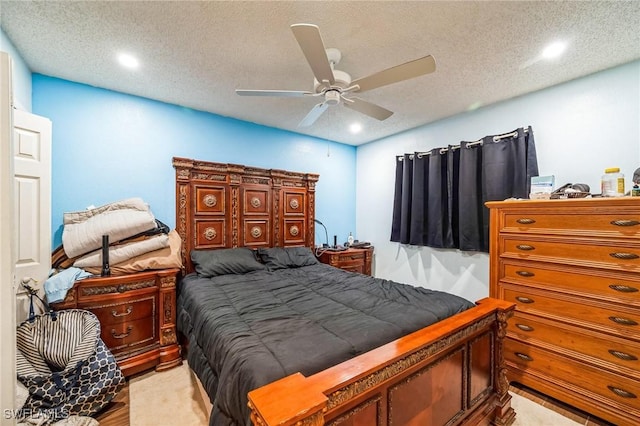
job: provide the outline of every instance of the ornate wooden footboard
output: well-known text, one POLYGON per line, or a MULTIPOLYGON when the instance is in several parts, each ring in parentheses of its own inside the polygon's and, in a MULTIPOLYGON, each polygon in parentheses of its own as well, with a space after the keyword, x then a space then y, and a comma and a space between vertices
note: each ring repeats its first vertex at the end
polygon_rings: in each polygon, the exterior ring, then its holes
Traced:
POLYGON ((297 373, 250 392, 249 400, 254 426, 284 426, 293 425, 308 426, 325 425, 397 426, 404 425, 429 426, 467 424, 480 424, 509 425, 515 420, 515 411, 511 408, 502 350, 502 341, 506 333, 507 319, 512 314, 513 304, 487 298, 478 302, 476 307, 309 377, 297 373))

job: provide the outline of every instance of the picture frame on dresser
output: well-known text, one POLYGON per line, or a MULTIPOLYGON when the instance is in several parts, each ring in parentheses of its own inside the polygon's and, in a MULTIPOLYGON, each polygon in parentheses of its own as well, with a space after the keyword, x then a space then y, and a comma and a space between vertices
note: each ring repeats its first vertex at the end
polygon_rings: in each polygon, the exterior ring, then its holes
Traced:
POLYGON ((125 377, 153 368, 157 371, 165 370, 182 364, 181 349, 178 343, 176 328, 176 284, 181 269, 163 269, 116 276, 87 278, 76 282, 62 302, 50 304, 53 310, 72 309, 85 309, 94 313, 99 319, 101 326, 101 337, 114 356, 125 377))
POLYGON ((508 322, 504 351, 508 378, 617 425, 636 425, 640 415, 640 197, 550 200, 519 200, 486 203, 490 210, 490 297, 517 303, 515 314, 508 322))

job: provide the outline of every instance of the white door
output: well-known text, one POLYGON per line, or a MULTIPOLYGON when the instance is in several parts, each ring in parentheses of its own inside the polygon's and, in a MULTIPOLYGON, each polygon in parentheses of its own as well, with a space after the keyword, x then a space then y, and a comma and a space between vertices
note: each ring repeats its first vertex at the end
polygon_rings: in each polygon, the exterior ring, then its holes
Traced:
MULTIPOLYGON (((14 238, 12 194, 12 188, 13 172, 11 154, 12 117, 11 78, 11 60, 8 54, 0 51, 0 201, 0 299, 3 305, 0 311, 0 369, 2 380, 0 380, 0 408, 5 409, 14 408, 16 387, 14 378, 16 377, 15 360, 16 341, 15 332, 15 309, 14 298, 15 292, 13 287, 14 275, 14 261, 13 244, 14 238)), ((12 416, 5 416, 3 411, 0 421, 0 426, 8 426, 16 424, 12 416)))
POLYGON ((44 298, 43 284, 49 274, 51 267, 51 139, 52 125, 49 119, 14 109, 13 122, 14 129, 12 150, 14 174, 14 216, 16 235, 15 287, 17 292, 16 317, 18 323, 27 318, 29 310, 29 298, 21 285, 21 281, 41 290, 39 296, 44 298))

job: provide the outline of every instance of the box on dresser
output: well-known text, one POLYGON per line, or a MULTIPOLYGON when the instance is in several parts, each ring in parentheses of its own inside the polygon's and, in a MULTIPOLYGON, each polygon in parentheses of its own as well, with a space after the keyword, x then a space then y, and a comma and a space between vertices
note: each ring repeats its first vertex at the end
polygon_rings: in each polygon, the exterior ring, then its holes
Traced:
POLYGON ((366 248, 349 248, 345 250, 338 251, 326 250, 321 250, 317 252, 319 261, 344 270, 372 276, 371 266, 374 247, 370 246, 366 248))
POLYGON ((514 302, 517 306, 515 316, 509 320, 504 352, 509 380, 518 382, 618 425, 636 425, 640 414, 640 199, 626 197, 565 200, 535 200, 488 202, 491 214, 490 263, 490 292, 492 297, 514 302))
POLYGON ((176 281, 180 269, 165 269, 118 276, 89 278, 76 282, 63 301, 50 306, 56 310, 76 308, 92 311, 99 319, 101 326, 101 337, 115 357, 125 376, 129 376, 153 367, 159 371, 182 364, 182 360, 176 334, 176 281))

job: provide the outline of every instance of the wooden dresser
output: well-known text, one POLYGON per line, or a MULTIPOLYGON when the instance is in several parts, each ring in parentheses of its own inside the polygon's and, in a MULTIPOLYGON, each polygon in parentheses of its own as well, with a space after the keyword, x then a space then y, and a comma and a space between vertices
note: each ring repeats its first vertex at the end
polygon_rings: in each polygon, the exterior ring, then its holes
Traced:
POLYGON ((92 311, 99 319, 101 326, 101 337, 115 357, 125 377, 153 367, 158 371, 182 364, 182 360, 176 334, 176 280, 180 269, 166 269, 119 276, 89 278, 76 282, 73 288, 67 292, 65 300, 51 305, 55 310, 77 308, 92 311))
POLYGON ((490 266, 490 292, 493 297, 515 302, 517 307, 514 317, 509 320, 504 352, 508 370, 508 378, 619 425, 637 425, 640 418, 640 198, 624 197, 565 200, 535 200, 492 202, 487 203, 491 213, 490 266))
POLYGON ((320 262, 348 271, 355 272, 372 276, 372 259, 374 248, 372 247, 367 248, 352 248, 342 251, 332 251, 326 250, 322 251, 318 258, 320 262))

